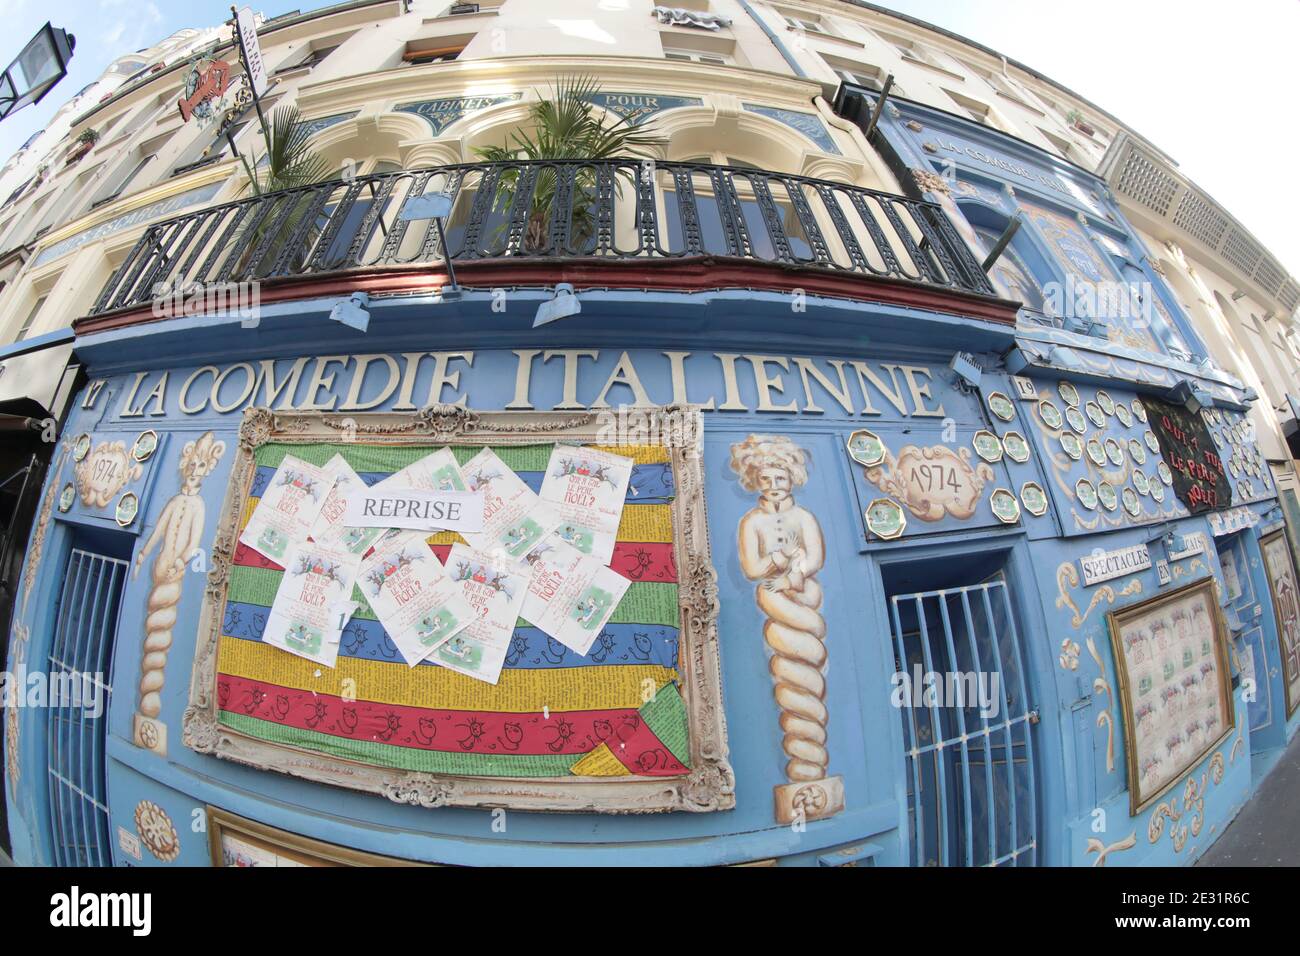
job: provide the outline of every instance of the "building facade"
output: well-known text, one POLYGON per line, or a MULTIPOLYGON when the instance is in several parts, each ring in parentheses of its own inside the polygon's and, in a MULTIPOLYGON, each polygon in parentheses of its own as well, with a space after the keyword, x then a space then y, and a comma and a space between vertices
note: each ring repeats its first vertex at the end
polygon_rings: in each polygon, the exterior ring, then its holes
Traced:
POLYGON ((343 862, 869 865, 1137 865, 1190 863, 1221 833, 1300 725, 1300 607, 1296 601, 1296 481, 1287 439, 1296 282, 1230 217, 1136 133, 1058 83, 970 42, 865 3, 714 0, 660 8, 644 2, 427 4, 354 2, 259 23, 267 115, 288 104, 329 177, 271 193, 251 190, 267 146, 228 27, 183 58, 160 57, 78 115, 0 212, 0 243, 14 270, 0 294, 2 410, 60 425, 20 503, 31 530, 11 578, 4 787, 12 854, 19 863, 151 865, 343 862), (505 638, 447 644, 415 667, 385 606, 384 584, 435 562, 485 602, 538 582, 550 559, 494 564, 446 529, 387 559, 379 541, 333 641, 276 634, 292 579, 340 583, 305 553, 307 526, 265 524, 286 494, 327 507, 339 475, 372 486, 436 461, 468 487, 508 488, 521 530, 527 502, 563 477, 612 507, 596 549, 606 604, 577 598, 566 624, 511 613, 505 638), (589 116, 640 132, 629 155, 502 157, 573 77, 591 78, 589 116), (36 396, 24 368, 55 369, 70 403, 36 396))

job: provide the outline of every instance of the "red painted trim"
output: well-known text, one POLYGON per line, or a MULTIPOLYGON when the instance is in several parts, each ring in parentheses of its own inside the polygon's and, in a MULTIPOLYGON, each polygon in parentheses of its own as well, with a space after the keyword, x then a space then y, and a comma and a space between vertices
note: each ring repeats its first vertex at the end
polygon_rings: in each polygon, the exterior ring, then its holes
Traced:
MULTIPOLYGON (((625 288, 687 292, 734 289, 788 292, 798 289, 813 295, 913 308, 980 319, 1014 327, 1018 308, 1015 302, 916 283, 728 257, 698 257, 686 259, 550 259, 516 260, 494 259, 456 263, 457 278, 465 288, 546 286, 565 281, 578 288, 625 288)), ((263 304, 366 292, 372 296, 415 295, 436 292, 447 283, 446 271, 436 266, 414 268, 386 267, 354 270, 327 275, 268 280, 259 293, 263 304)), ((79 336, 157 321, 150 305, 77 320, 72 327, 79 336)))

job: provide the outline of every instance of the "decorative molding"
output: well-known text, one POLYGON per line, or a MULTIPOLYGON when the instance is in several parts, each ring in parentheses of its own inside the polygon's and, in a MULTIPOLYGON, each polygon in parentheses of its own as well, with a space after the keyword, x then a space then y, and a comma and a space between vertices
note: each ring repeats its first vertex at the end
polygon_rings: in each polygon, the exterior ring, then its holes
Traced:
POLYGON ((160 861, 168 863, 172 862, 178 857, 180 850, 179 836, 168 814, 158 805, 148 800, 141 800, 137 805, 134 812, 134 820, 137 832, 143 844, 160 861))
POLYGON ((428 123, 434 136, 439 136, 447 129, 468 115, 506 103, 520 100, 523 94, 519 92, 493 95, 475 96, 457 96, 431 100, 423 100, 398 104, 393 107, 393 112, 401 112, 410 113, 421 117, 428 123))
POLYGON ((1108 773, 1113 773, 1115 767, 1114 722, 1113 712, 1114 694, 1107 677, 1105 665, 1092 639, 1088 638, 1085 643, 1091 656, 1099 668, 1099 675, 1093 680, 1093 693, 1104 694, 1106 698, 1106 708, 1099 712, 1096 719, 1096 726, 1100 727, 1105 726, 1107 733, 1107 743, 1106 756, 1108 773))
POLYGON ((238 436, 236 454, 213 545, 184 725, 184 744, 197 752, 310 780, 380 794, 395 802, 421 806, 504 807, 522 810, 618 813, 727 810, 735 805, 735 778, 728 760, 717 629, 718 601, 716 575, 712 567, 706 521, 700 410, 693 406, 666 406, 643 410, 649 434, 687 434, 694 438, 668 447, 678 492, 672 504, 675 562, 684 575, 678 586, 681 618, 680 686, 688 715, 691 774, 683 777, 551 778, 456 777, 365 765, 251 738, 219 723, 216 693, 217 656, 229 574, 244 505, 256 466, 255 453, 266 442, 302 444, 338 441, 342 432, 364 435, 367 441, 396 445, 523 445, 552 440, 576 444, 604 442, 595 412, 481 412, 454 405, 434 405, 415 413, 361 413, 346 418, 322 412, 280 413, 259 407, 246 409, 238 436), (686 417, 694 427, 680 427, 686 417))
POLYGON ((775 120, 803 135, 813 142, 821 151, 835 155, 840 155, 840 151, 826 127, 816 114, 744 102, 743 107, 745 111, 775 120))
POLYGON ((918 186, 924 191, 939 195, 950 195, 951 191, 948 181, 938 174, 930 170, 918 168, 912 168, 911 173, 918 186))
POLYGON ((1105 846, 1100 839, 1093 837, 1088 839, 1086 853, 1098 853, 1097 859, 1092 863, 1093 867, 1104 867, 1106 858, 1111 852, 1119 852, 1133 848, 1137 844, 1136 830, 1123 840, 1105 846))

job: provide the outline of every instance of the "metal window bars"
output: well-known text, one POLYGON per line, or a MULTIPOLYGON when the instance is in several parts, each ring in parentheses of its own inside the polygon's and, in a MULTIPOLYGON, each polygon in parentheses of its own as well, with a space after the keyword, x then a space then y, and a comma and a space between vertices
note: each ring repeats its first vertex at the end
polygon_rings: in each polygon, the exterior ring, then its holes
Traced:
POLYGON ((48 797, 55 866, 112 866, 106 787, 105 751, 111 658, 122 590, 126 579, 128 562, 76 548, 71 553, 58 606, 54 615, 56 625, 49 655, 49 717, 47 727, 49 788, 48 797), (98 714, 91 705, 99 701, 98 714))
POLYGON ((1037 719, 1029 703, 1022 651, 1005 583, 998 581, 971 586, 893 596, 890 600, 897 671, 908 675, 908 696, 901 711, 906 758, 912 865, 1019 866, 1036 864, 1038 813, 1032 725, 1037 719))
POLYGON ((140 307, 159 294, 213 283, 279 279, 385 266, 436 265, 444 257, 433 221, 401 221, 397 215, 407 198, 437 191, 452 198, 452 212, 445 224, 450 258, 458 262, 507 258, 617 260, 725 257, 932 286, 993 297, 993 287, 939 205, 840 183, 781 173, 704 164, 613 159, 478 163, 374 174, 269 193, 195 211, 150 225, 107 282, 89 315, 140 307))

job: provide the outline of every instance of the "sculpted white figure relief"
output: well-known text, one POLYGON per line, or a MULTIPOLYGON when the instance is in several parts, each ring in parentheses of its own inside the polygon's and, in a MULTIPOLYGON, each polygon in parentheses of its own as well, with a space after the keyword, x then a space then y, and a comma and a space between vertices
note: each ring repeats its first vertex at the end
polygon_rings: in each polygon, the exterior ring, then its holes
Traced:
POLYGON ((148 596, 145 640, 141 662, 140 701, 134 723, 135 745, 166 754, 165 726, 158 720, 161 710, 161 690, 164 683, 166 662, 187 566, 199 548, 205 524, 205 508, 200 492, 204 478, 212 472, 227 448, 210 431, 183 446, 179 462, 181 488, 165 506, 152 533, 140 548, 133 570, 133 578, 138 577, 141 566, 157 546, 158 552, 152 567, 152 588, 148 596))
POLYGON ((738 554, 743 574, 756 583, 755 602, 765 616, 764 640, 773 653, 768 664, 775 683, 774 694, 779 709, 788 784, 774 788, 776 818, 783 823, 827 817, 843 810, 843 787, 840 777, 827 777, 828 759, 827 736, 825 619, 820 615, 824 591, 816 578, 826 562, 821 526, 814 514, 797 504, 793 491, 808 481, 808 454, 785 436, 753 435, 731 447, 731 467, 745 490, 759 495, 757 505, 742 517, 738 526, 738 554))

